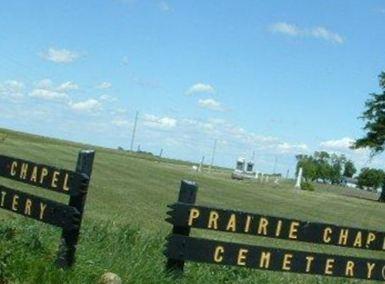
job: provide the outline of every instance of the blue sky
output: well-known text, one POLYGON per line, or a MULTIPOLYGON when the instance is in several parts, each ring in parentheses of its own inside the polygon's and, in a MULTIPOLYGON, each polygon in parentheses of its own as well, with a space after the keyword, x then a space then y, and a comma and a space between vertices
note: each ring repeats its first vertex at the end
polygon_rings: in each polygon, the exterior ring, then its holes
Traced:
POLYGON ((218 140, 215 164, 232 166, 239 156, 250 158, 254 150, 257 170, 271 172, 276 157, 278 171, 286 173, 287 168, 294 172, 295 154, 326 150, 345 154, 360 166, 369 165, 384 168, 384 158, 380 156, 368 164, 368 151, 351 151, 348 147, 353 139, 362 135, 362 121, 357 119, 370 92, 379 91, 377 76, 385 67, 385 1, 173 1, 169 0, 39 1, 17 1, 4 1, 0 13, 0 126, 8 128, 115 148, 119 146, 129 148, 135 112, 139 110, 139 118, 136 145, 140 144, 142 150, 158 153, 163 147, 165 156, 199 162, 203 154, 209 162, 214 139, 218 140))

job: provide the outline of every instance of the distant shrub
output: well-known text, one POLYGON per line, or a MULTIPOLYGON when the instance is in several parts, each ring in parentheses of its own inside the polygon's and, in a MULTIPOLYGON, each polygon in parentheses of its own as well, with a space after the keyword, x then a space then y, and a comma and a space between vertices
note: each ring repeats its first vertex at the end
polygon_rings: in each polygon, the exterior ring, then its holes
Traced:
POLYGON ((302 183, 301 184, 301 189, 303 190, 310 191, 314 191, 315 189, 313 184, 309 182, 304 182, 302 183))
POLYGON ((3 135, 1 136, 0 137, 0 143, 4 143, 6 140, 8 136, 9 135, 3 135))

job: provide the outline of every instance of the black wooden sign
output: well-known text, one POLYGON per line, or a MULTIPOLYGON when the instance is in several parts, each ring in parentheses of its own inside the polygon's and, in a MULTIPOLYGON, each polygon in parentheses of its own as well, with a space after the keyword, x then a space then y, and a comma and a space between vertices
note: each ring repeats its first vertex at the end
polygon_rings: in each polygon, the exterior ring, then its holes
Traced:
POLYGON ((246 212, 194 205, 198 188, 194 182, 182 181, 178 202, 169 206, 172 210, 166 213, 170 216, 165 220, 173 225, 173 233, 168 237, 165 254, 168 260, 165 270, 179 276, 183 271, 185 261, 189 261, 246 267, 265 270, 289 272, 370 280, 385 281, 385 260, 323 254, 303 251, 288 250, 269 247, 255 246, 189 237, 191 228, 212 230, 232 233, 236 233, 306 242, 316 244, 323 244, 370 250, 385 251, 385 232, 364 229, 345 227, 333 224, 310 222, 246 212))
POLYGON ((80 219, 80 214, 76 208, 54 201, 36 196, 0 185, 0 208, 11 211, 18 214, 49 224, 70 230, 76 229, 79 225, 80 219))
POLYGON ((165 219, 170 223, 177 226, 214 230, 233 233, 237 233, 274 238, 323 244, 382 251, 385 250, 385 232, 381 232, 370 230, 340 226, 332 224, 309 222, 279 217, 260 215, 259 214, 216 208, 212 208, 182 203, 176 203, 168 207, 174 210, 168 212, 171 218, 165 219))
POLYGON ((79 237, 81 224, 94 158, 94 151, 80 151, 75 171, 70 171, 11 157, 0 155, 0 176, 53 191, 66 194, 70 196, 68 205, 0 185, 0 208, 52 225, 62 228, 62 234, 57 261, 57 265, 62 268, 66 268, 73 265, 75 258, 76 247, 79 237))
POLYGON ((385 260, 341 256, 306 252, 302 251, 278 249, 274 248, 248 245, 195 238, 179 235, 173 235, 169 238, 165 254, 169 258, 178 259, 178 260, 236 266, 275 271, 300 273, 360 279, 385 281, 385 260))
POLYGON ((43 188, 62 193, 73 195, 78 194, 77 190, 80 186, 82 179, 81 174, 72 171, 61 169, 16 158, 0 155, 0 175, 7 178, 43 188))

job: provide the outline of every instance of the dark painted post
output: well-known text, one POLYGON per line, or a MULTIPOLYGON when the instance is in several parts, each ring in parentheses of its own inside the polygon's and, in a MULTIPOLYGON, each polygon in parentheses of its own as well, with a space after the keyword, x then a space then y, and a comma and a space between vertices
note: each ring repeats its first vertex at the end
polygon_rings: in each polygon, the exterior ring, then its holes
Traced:
POLYGON ((80 230, 86 198, 88 190, 89 183, 92 172, 93 164, 95 153, 93 150, 83 150, 79 152, 76 168, 76 172, 80 173, 84 178, 81 185, 77 190, 77 194, 70 197, 69 206, 75 207, 79 211, 80 215, 80 219, 78 228, 71 230, 63 229, 62 234, 57 261, 57 265, 61 268, 66 268, 70 267, 74 264, 75 260, 75 256, 76 248, 78 242, 80 230))
MULTIPOLYGON (((195 182, 183 180, 182 179, 179 193, 178 202, 181 202, 189 204, 195 204, 198 189, 198 185, 195 182)), ((175 259, 167 258, 166 271, 175 275, 173 276, 178 276, 183 273, 184 265, 184 261, 175 259)), ((189 236, 190 232, 190 227, 178 226, 173 226, 172 234, 178 235, 189 236)))

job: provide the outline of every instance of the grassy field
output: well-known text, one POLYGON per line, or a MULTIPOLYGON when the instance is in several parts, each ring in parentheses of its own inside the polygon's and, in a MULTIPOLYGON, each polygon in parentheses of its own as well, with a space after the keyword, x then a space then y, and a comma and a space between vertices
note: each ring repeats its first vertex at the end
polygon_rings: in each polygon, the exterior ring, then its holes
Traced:
MULTIPOLYGON (((306 220, 337 223, 342 225, 384 230, 384 204, 345 196, 342 189, 317 185, 315 192, 295 192, 291 181, 282 182, 278 185, 235 181, 230 179, 229 171, 217 169, 210 174, 192 172, 189 163, 162 159, 115 150, 95 147, 19 133, 0 129, 0 136, 9 135, 0 145, 0 154, 9 155, 71 169, 75 166, 78 150, 88 148, 97 149, 93 175, 87 202, 81 238, 78 249, 76 266, 69 271, 58 270, 52 264, 57 252, 60 230, 14 215, 2 210, 0 216, 0 283, 95 283, 104 272, 109 271, 117 273, 125 283, 174 283, 175 281, 163 273, 165 259, 162 254, 165 238, 172 227, 164 221, 168 205, 176 201, 180 180, 185 179, 197 181, 199 185, 197 203, 306 220)), ((189 263, 186 268, 185 276, 176 282, 184 283, 356 283, 349 280, 260 271, 189 263)), ((203 231, 193 231, 193 236, 204 236, 253 244, 360 256, 384 258, 385 253, 362 251, 324 246, 320 246, 254 237, 241 236, 203 231)), ((67 198, 55 193, 0 179, 1 184, 14 187, 38 195, 63 201, 67 198)))

